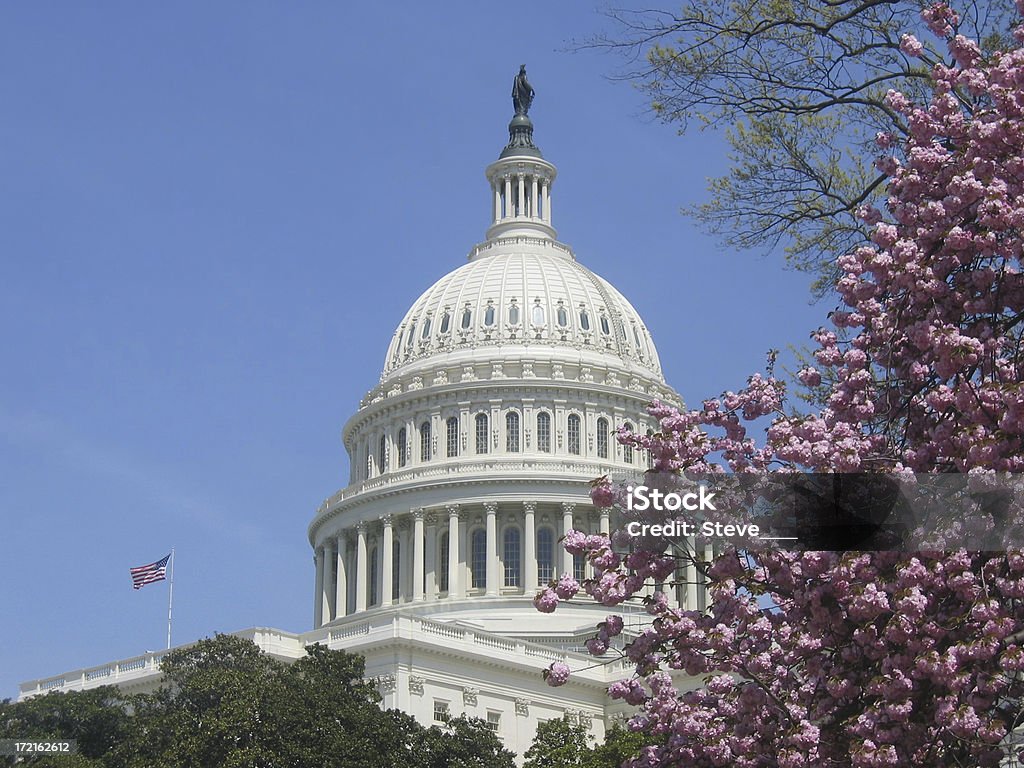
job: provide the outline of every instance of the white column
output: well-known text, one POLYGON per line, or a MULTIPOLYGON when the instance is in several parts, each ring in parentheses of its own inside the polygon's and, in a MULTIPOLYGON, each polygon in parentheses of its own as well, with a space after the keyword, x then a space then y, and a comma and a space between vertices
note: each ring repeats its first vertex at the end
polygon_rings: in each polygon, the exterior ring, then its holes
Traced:
POLYGON ((336 558, 336 540, 328 539, 324 545, 324 573, 323 596, 323 623, 327 623, 335 618, 336 604, 335 600, 336 592, 334 569, 336 558))
MULTIPOLYGON (((564 537, 573 527, 573 512, 575 507, 575 503, 569 502, 563 502, 561 506, 562 508, 562 536, 564 537)), ((562 573, 574 576, 573 555, 567 551, 562 547, 562 573)))
POLYGON ((314 559, 315 565, 315 590, 314 613, 314 628, 319 628, 323 623, 323 604, 324 574, 324 564, 325 554, 322 547, 318 547, 315 551, 314 559))
POLYGON ((545 191, 544 202, 544 220, 547 224, 551 224, 552 217, 551 214, 551 200, 550 181, 546 182, 544 187, 545 191))
POLYGON ((511 175, 504 177, 505 193, 505 211, 504 209, 505 218, 511 218, 514 214, 514 206, 512 196, 511 175))
POLYGON ((381 594, 381 606, 391 605, 394 597, 392 592, 394 559, 393 552, 393 532, 391 515, 384 515, 381 519, 383 526, 381 594))
POLYGON ((497 548, 497 535, 496 516, 497 504, 493 502, 485 502, 484 507, 486 514, 486 596, 498 596, 500 592, 499 576, 500 564, 497 548))
POLYGON ((517 214, 521 216, 527 215, 525 196, 525 179, 523 174, 517 174, 518 190, 518 207, 517 214))
POLYGON ((494 224, 501 220, 501 194, 499 185, 500 181, 495 181, 492 186, 494 194, 494 224))
POLYGON ((599 529, 600 533, 607 536, 610 535, 610 508, 601 508, 599 511, 600 516, 599 529))
POLYGON ((334 619, 341 618, 347 614, 347 602, 348 590, 346 566, 347 543, 348 543, 346 532, 340 532, 336 540, 336 558, 337 578, 335 594, 335 604, 334 619))
POLYGON ((535 175, 531 177, 531 190, 529 215, 533 218, 538 218, 539 214, 538 203, 538 179, 535 175))
POLYGON ((424 510, 420 508, 412 510, 414 524, 412 533, 413 543, 412 573, 413 593, 412 598, 413 602, 421 602, 424 598, 424 510))
POLYGON ((437 559, 438 545, 436 516, 433 512, 426 516, 426 538, 424 563, 425 567, 425 600, 434 600, 437 595, 437 576, 438 566, 437 559))
POLYGON ((465 596, 462 590, 463 577, 460 571, 461 559, 459 549, 460 538, 459 509, 457 505, 447 506, 449 517, 449 527, 448 534, 449 538, 448 559, 448 597, 457 598, 465 596))
POLYGON ((527 594, 538 587, 538 565, 536 551, 535 514, 536 502, 526 500, 523 504, 524 510, 524 545, 523 549, 524 577, 524 586, 527 594))
POLYGON ((355 567, 356 575, 355 612, 365 611, 367 606, 368 568, 366 526, 365 522, 361 522, 356 526, 357 534, 356 563, 355 567))

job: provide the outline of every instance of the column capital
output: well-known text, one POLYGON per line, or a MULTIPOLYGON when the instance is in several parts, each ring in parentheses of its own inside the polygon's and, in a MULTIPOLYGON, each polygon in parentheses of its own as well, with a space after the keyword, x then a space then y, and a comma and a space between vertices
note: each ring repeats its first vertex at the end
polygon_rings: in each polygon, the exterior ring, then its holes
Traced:
POLYGON ((460 506, 457 504, 446 505, 445 508, 447 512, 450 519, 458 519, 460 515, 460 506))
POLYGON ((493 515, 496 513, 498 505, 496 502, 488 501, 483 503, 484 511, 489 515, 493 515))
POLYGON ((414 520, 423 520, 426 516, 426 510, 422 507, 418 507, 410 510, 412 516, 414 520))
POLYGON ((385 514, 379 518, 381 523, 386 527, 392 527, 392 514, 385 514))
POLYGON ((368 525, 366 521, 359 521, 355 527, 357 534, 364 535, 368 532, 368 525))
POLYGON ((523 504, 524 511, 527 513, 534 513, 536 510, 537 502, 532 500, 524 501, 523 504))
POLYGON ((561 507, 564 514, 571 514, 575 511, 576 504, 575 502, 562 502, 561 507))
POLYGON ((336 539, 340 545, 344 545, 348 540, 348 533, 347 529, 340 529, 336 535, 336 539))

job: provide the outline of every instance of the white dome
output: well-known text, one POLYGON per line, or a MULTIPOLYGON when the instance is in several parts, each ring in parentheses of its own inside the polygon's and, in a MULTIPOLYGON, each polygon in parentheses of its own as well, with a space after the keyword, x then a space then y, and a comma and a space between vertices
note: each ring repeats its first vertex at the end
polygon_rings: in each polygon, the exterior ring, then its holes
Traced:
POLYGON ((663 382, 657 352, 648 330, 632 305, 610 284, 578 263, 567 246, 547 238, 517 236, 489 240, 472 251, 469 263, 445 275, 420 296, 399 325, 389 345, 382 378, 445 363, 444 358, 508 358, 523 355, 613 365, 623 371, 639 370, 663 382))

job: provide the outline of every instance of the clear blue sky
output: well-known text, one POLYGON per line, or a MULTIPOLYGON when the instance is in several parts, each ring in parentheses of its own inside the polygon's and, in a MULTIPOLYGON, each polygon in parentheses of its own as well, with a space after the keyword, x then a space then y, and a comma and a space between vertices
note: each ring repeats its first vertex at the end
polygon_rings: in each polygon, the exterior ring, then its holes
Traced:
POLYGON ((319 502, 343 485, 348 470, 339 430, 377 378, 389 338, 410 303, 437 278, 460 265, 486 228, 491 201, 482 171, 506 142, 512 77, 523 62, 538 93, 533 110, 537 143, 560 171, 553 204, 556 227, 584 264, 616 285, 640 311, 655 337, 668 379, 690 403, 740 385, 763 365, 766 349, 804 342, 830 307, 808 305, 808 279, 781 269, 781 258, 728 252, 700 234, 678 209, 705 198, 705 178, 727 167, 720 136, 684 136, 647 118, 641 93, 606 79, 621 63, 605 53, 568 51, 572 41, 609 26, 587 3, 111 3, 8 3, 0 11, 0 455, 0 627, 0 698, 14 696, 18 682, 162 648, 165 639, 166 583, 132 592, 128 570, 177 549, 175 641, 260 625, 300 631, 311 626, 313 571, 305 530, 319 502))

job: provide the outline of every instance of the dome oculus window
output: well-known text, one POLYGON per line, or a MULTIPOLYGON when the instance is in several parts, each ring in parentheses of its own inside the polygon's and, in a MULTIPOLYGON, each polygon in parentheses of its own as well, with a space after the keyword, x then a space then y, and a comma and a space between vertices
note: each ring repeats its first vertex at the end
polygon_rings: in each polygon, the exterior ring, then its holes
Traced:
POLYGON ((610 336, 610 327, 608 317, 605 315, 600 315, 600 326, 602 334, 606 336, 610 336))
POLYGON ((467 330, 471 327, 472 317, 472 312, 471 308, 467 306, 463 311, 462 316, 461 323, 461 327, 463 330, 467 330))
POLYGON ((421 333, 421 337, 424 341, 429 338, 431 327, 431 319, 429 316, 425 318, 423 328, 421 333))
POLYGON ((494 306, 489 301, 484 314, 484 325, 487 327, 495 326, 496 314, 494 306))
POLYGON ((532 321, 535 326, 543 326, 545 322, 545 315, 543 306, 538 303, 532 308, 532 321))
POLYGON ((440 329, 440 333, 443 335, 448 333, 450 329, 450 325, 451 317, 450 313, 446 310, 443 315, 441 320, 440 329))
POLYGON ((508 310, 508 321, 510 325, 518 325, 520 321, 520 311, 518 306, 513 299, 513 301, 508 310))
POLYGON ((559 327, 564 328, 568 326, 569 320, 568 312, 560 301, 556 313, 556 322, 559 327))

